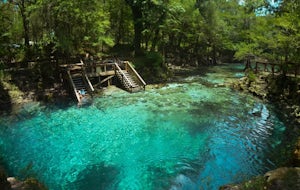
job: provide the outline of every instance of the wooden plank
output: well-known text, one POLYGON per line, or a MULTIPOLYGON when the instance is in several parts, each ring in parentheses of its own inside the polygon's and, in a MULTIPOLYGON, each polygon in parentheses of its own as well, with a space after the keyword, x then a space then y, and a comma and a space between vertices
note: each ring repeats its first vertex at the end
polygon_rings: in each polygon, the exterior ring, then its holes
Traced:
POLYGON ((108 77, 100 81, 101 84, 114 77, 114 75, 110 76, 108 76, 108 77))
POLYGON ((94 89, 87 75, 85 74, 84 76, 87 83, 90 88, 91 91, 94 91, 94 89))
POLYGON ((108 76, 115 75, 115 71, 113 70, 111 71, 101 72, 99 73, 101 77, 102 76, 108 76))

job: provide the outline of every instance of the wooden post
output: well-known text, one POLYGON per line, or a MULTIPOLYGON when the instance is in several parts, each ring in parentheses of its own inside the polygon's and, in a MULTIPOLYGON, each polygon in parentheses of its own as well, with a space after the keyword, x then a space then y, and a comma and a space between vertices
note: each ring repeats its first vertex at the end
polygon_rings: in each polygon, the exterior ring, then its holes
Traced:
POLYGON ((264 70, 265 72, 268 71, 267 68, 267 63, 264 63, 264 70))
POLYGON ((128 61, 124 61, 125 69, 127 72, 128 70, 128 61))
POLYGON ((258 73, 258 62, 256 60, 255 65, 255 73, 258 73))

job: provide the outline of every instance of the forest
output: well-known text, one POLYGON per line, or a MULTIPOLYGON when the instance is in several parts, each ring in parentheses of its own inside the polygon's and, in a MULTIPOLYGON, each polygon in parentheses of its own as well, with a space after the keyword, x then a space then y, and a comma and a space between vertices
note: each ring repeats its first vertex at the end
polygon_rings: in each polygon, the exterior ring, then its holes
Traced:
POLYGON ((214 64, 222 62, 242 61, 248 55, 255 55, 276 64, 290 64, 295 65, 299 64, 300 54, 299 50, 300 44, 300 2, 296 0, 178 0, 112 0, 108 1, 86 0, 77 1, 69 0, 1 0, 0 5, 0 58, 1 68, 6 67, 14 63, 48 58, 53 55, 67 62, 71 58, 88 53, 99 58, 106 56, 118 56, 126 58, 142 56, 160 56, 164 62, 175 64, 186 65, 214 64))

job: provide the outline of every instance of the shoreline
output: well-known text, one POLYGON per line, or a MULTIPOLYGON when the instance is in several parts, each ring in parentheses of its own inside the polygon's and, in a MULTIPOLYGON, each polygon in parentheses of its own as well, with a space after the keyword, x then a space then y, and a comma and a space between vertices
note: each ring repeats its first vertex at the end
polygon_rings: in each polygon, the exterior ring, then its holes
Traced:
MULTIPOLYGON (((278 79, 269 73, 260 73, 256 76, 255 80, 249 79, 249 76, 243 77, 236 81, 231 84, 231 88, 243 92, 248 93, 260 98, 260 99, 268 101, 278 109, 280 114, 287 125, 287 129, 289 134, 295 134, 295 142, 292 142, 293 146, 293 153, 290 155, 285 155, 287 161, 286 165, 267 172, 266 173, 243 182, 236 184, 230 184, 224 185, 219 188, 221 190, 239 190, 264 189, 268 190, 279 189, 300 189, 300 127, 300 105, 295 105, 296 101, 289 99, 289 93, 294 93, 292 92, 279 94, 274 88, 281 88, 275 84, 278 79)), ((295 93, 300 94, 299 89, 295 93)))
MULTIPOLYGON (((230 85, 233 89, 243 92, 251 94, 263 100, 269 101, 273 105, 280 110, 280 114, 284 115, 284 119, 290 124, 295 125, 298 134, 300 134, 300 128, 297 127, 297 125, 300 125, 300 102, 297 102, 299 100, 294 100, 290 98, 288 93, 285 93, 285 89, 281 89, 284 93, 280 93, 273 89, 275 88, 273 83, 280 79, 271 76, 271 74, 263 73, 259 74, 255 81, 250 81, 247 76, 241 78, 230 85), (298 105, 296 103, 295 105, 296 101, 298 105)), ((297 93, 297 97, 300 97, 300 90, 294 92, 289 93, 297 93)), ((279 88, 281 87, 276 87, 279 88)))

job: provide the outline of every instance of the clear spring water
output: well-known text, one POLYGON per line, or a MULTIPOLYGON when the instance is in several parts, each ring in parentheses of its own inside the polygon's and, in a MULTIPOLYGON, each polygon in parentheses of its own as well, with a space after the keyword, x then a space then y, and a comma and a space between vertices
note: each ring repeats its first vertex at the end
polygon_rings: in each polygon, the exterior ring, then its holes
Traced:
POLYGON ((18 114, 2 117, 0 121, 0 149, 2 161, 9 170, 10 174, 16 175, 20 178, 34 176, 47 185, 50 190, 73 190, 124 189, 128 190, 185 189, 189 190, 200 189, 217 189, 221 185, 228 183, 238 182, 276 167, 278 156, 274 155, 275 148, 282 143, 285 126, 273 113, 272 107, 253 97, 233 91, 225 87, 218 87, 214 84, 222 83, 230 78, 241 77, 240 67, 232 67, 224 66, 213 69, 206 76, 199 76, 187 77, 176 83, 171 83, 161 88, 155 89, 149 89, 144 92, 129 94, 125 92, 119 92, 112 95, 96 98, 92 106, 79 108, 75 105, 52 107, 35 104, 30 104, 24 107, 18 114))

